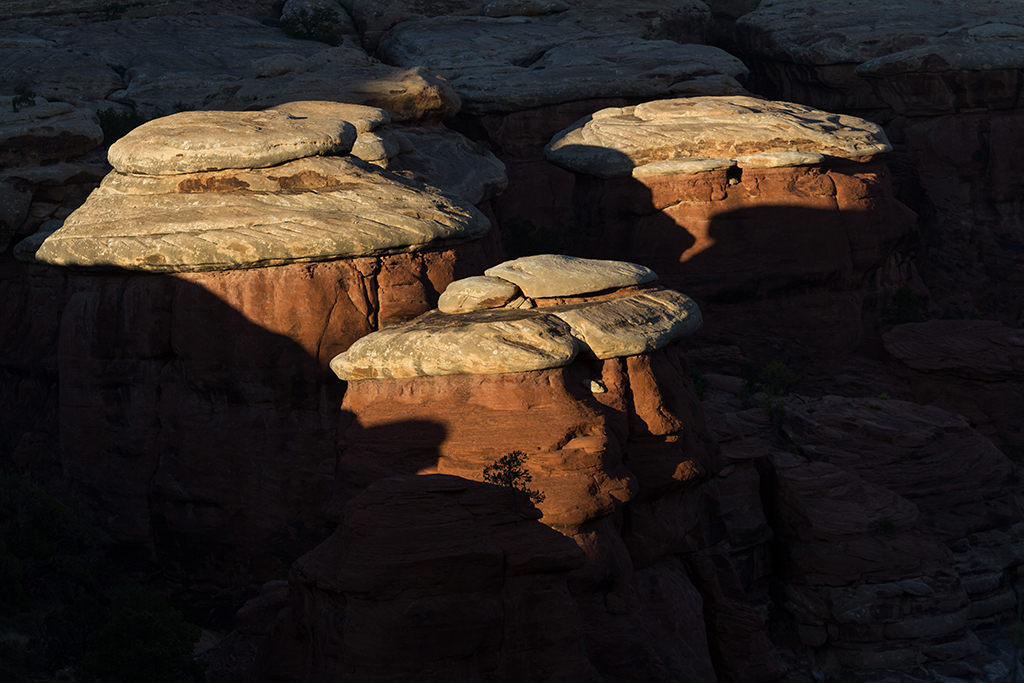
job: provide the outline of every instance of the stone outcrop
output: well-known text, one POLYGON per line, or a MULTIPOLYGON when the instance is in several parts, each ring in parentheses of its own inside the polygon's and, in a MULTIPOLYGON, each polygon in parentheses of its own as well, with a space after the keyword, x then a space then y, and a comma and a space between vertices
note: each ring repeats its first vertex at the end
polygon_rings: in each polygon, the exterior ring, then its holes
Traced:
POLYGON ((390 477, 376 482, 351 503, 333 537, 297 561, 290 574, 291 596, 253 671, 256 681, 338 679, 349 681, 394 680, 548 680, 597 681, 585 652, 580 614, 566 583, 570 572, 584 564, 583 552, 568 538, 535 521, 536 510, 512 507, 508 492, 496 486, 443 475, 390 477))
POLYGON ((396 68, 373 61, 351 36, 338 47, 287 37, 280 29, 268 27, 256 20, 228 14, 192 15, 157 16, 65 26, 35 20, 19 25, 19 41, 0 42, 0 92, 11 95, 15 86, 26 86, 40 95, 100 110, 131 111, 147 119, 193 109, 262 109, 292 101, 327 100, 380 107, 388 111, 397 122, 437 122, 457 112, 460 101, 446 82, 420 68, 396 68))
POLYGON ((889 146, 882 129, 870 122, 790 104, 745 97, 700 97, 653 102, 597 112, 559 134, 545 149, 548 159, 575 172, 574 202, 580 231, 572 251, 595 258, 616 254, 654 268, 668 286, 684 289, 715 311, 715 326, 707 331, 704 342, 737 345, 756 357, 773 343, 784 343, 797 355, 817 360, 834 359, 855 350, 864 332, 862 317, 867 304, 874 308, 899 283, 914 277, 913 265, 900 247, 914 232, 914 215, 893 197, 883 157, 889 146))
POLYGON ((488 267, 487 218, 469 203, 351 156, 302 156, 326 151, 293 146, 285 159, 264 157, 263 150, 286 150, 291 134, 261 122, 290 122, 343 133, 345 149, 388 119, 382 110, 326 103, 294 103, 281 112, 225 115, 223 125, 260 126, 262 136, 243 135, 259 168, 248 168, 229 136, 209 136, 210 112, 186 113, 138 129, 120 142, 111 158, 116 168, 86 203, 30 255, 33 262, 75 267, 62 306, 59 354, 61 439, 65 470, 73 487, 95 507, 113 541, 144 559, 156 556, 171 578, 189 586, 179 599, 201 605, 232 600, 254 583, 261 583, 323 538, 323 508, 329 497, 334 466, 334 430, 342 386, 324 374, 330 359, 372 330, 409 319, 431 308, 448 282, 488 267), (181 145, 171 154, 152 140, 213 139, 206 149, 181 145))
POLYGON ((735 44, 754 70, 750 86, 760 93, 827 109, 868 116, 885 125, 898 152, 893 158, 900 197, 922 216, 922 276, 947 310, 974 308, 1014 326, 1020 318, 1021 222, 1016 208, 1024 194, 1024 186, 1014 169, 1024 130, 1020 81, 1024 60, 1020 44, 1024 28, 1018 3, 1003 0, 907 2, 886 9, 885 21, 864 23, 863 15, 876 7, 868 2, 782 0, 761 5, 736 21, 735 44))
POLYGON ((969 418, 973 426, 987 436, 1011 447, 1020 448, 1024 443, 1024 331, 1007 327, 995 321, 975 320, 934 320, 923 323, 912 323, 897 326, 884 335, 885 349, 897 362, 899 371, 908 379, 917 402, 957 412, 969 418))
MULTIPOLYGON (((745 680, 757 669, 760 681, 780 678, 782 667, 764 633, 764 623, 748 605, 727 557, 717 547, 722 527, 707 482, 721 464, 706 432, 679 342, 699 327, 700 313, 686 297, 658 286, 649 270, 615 262, 590 262, 546 256, 512 261, 489 270, 485 285, 509 277, 504 296, 478 296, 467 313, 431 312, 410 323, 369 334, 332 362, 332 368, 349 383, 344 400, 332 514, 341 520, 379 480, 398 475, 440 473, 481 480, 486 466, 514 450, 526 454, 531 488, 542 492, 542 521, 577 541, 587 562, 570 574, 568 586, 582 617, 586 658, 604 679, 685 680, 745 680), (645 344, 604 349, 593 340, 620 337, 625 331, 644 338, 645 344), (659 315, 674 322, 668 334, 647 321, 659 315), (544 349, 557 342, 572 351, 559 356, 544 349), (647 662, 636 672, 638 652, 647 662), (694 654, 683 657, 680 642, 694 654), (519 362, 533 355, 536 365, 519 362)), ((483 277, 449 285, 465 302, 483 277)))

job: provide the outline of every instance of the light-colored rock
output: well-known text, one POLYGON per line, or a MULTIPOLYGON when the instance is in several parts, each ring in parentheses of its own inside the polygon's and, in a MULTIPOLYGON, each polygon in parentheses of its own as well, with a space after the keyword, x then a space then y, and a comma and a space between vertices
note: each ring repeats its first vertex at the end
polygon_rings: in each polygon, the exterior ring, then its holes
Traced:
MULTIPOLYGON (((605 178, 630 175, 634 167, 665 160, 694 157, 731 159, 777 152, 797 152, 848 158, 869 157, 890 151, 890 146, 881 127, 859 118, 820 111, 806 106, 782 102, 772 102, 744 96, 702 97, 654 101, 632 107, 605 109, 585 118, 553 139, 545 149, 545 156, 554 163, 574 171, 605 178)), ((786 155, 777 158, 780 166, 794 165, 786 155)), ((764 166, 771 165, 772 156, 762 156, 764 166)))
POLYGON ((386 167, 388 160, 399 153, 399 147, 392 139, 370 132, 358 135, 351 151, 352 156, 359 158, 365 161, 386 167))
POLYGON ((519 296, 519 288, 512 283, 500 278, 485 276, 476 276, 452 282, 440 297, 438 303, 438 308, 441 312, 452 314, 504 307, 519 296))
POLYGON ((345 154, 351 149, 356 137, 356 126, 337 118, 302 116, 281 112, 206 112, 192 111, 175 114, 145 123, 111 145, 108 157, 115 169, 123 173, 170 175, 237 168, 263 168, 309 156, 345 154))
POLYGON ((675 340, 697 332, 702 326, 701 313, 696 303, 688 297, 672 290, 659 290, 626 297, 569 306, 562 306, 540 309, 560 317, 572 327, 572 333, 583 342, 584 348, 599 359, 636 355, 660 348, 675 340))
POLYGON ((825 155, 811 152, 806 152, 795 150, 761 152, 757 154, 741 156, 736 159, 737 165, 741 168, 775 168, 795 166, 806 166, 819 165, 826 159, 825 155))
POLYGON ((592 293, 651 282, 657 279, 657 275, 647 267, 620 261, 595 260, 561 255, 545 254, 525 257, 502 263, 485 271, 486 275, 504 279, 516 284, 526 296, 533 298, 562 297, 592 293))
MULTIPOLYGON (((419 185, 374 171, 359 162, 344 158, 317 158, 241 174, 263 176, 263 191, 148 194, 125 194, 118 185, 133 183, 123 176, 96 191, 36 253, 39 260, 56 265, 165 272, 226 269, 399 252, 458 243, 480 237, 491 228, 488 219, 471 205, 436 194, 419 185), (289 185, 304 192, 266 192, 275 185, 287 190, 289 185)), ((252 186, 229 175, 227 189, 252 186)), ((204 189, 202 180, 186 177, 199 190, 204 189)), ((210 186, 223 177, 212 173, 210 186)))
POLYGON ((383 61, 402 66, 421 64, 449 80, 468 111, 475 113, 507 112, 571 101, 611 96, 645 98, 698 94, 732 94, 744 92, 736 79, 745 79, 748 70, 738 59, 715 47, 664 40, 648 40, 641 36, 604 35, 579 24, 552 21, 545 18, 510 18, 452 17, 402 23, 387 34, 376 53, 383 61))
POLYGON ((362 134, 368 132, 391 122, 390 116, 387 111, 379 108, 360 105, 329 101, 292 101, 272 107, 268 110, 285 113, 294 117, 335 119, 345 121, 353 125, 357 133, 362 134))
POLYGON ((683 159, 672 159, 652 162, 634 167, 631 174, 635 178, 676 175, 689 175, 714 170, 730 168, 737 165, 737 161, 732 159, 719 159, 694 157, 683 159))
POLYGON ((560 367, 571 363, 578 351, 578 343, 571 334, 569 326, 555 316, 515 311, 482 311, 454 316, 431 312, 406 325, 384 329, 361 339, 331 361, 331 368, 340 378, 348 381, 376 378, 395 378, 460 374, 493 374, 519 372, 560 367))

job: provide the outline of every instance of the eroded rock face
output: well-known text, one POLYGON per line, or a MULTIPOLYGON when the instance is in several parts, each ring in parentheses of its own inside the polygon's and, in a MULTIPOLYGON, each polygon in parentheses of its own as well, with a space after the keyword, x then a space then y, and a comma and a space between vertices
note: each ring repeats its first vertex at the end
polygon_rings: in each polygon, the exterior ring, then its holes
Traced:
POLYGON ((864 23, 862 12, 871 11, 867 2, 806 3, 799 0, 767 2, 737 21, 735 37, 740 51, 755 67, 752 81, 758 92, 832 110, 868 116, 885 124, 898 153, 893 156, 901 198, 922 216, 922 274, 944 308, 975 308, 1012 325, 1020 319, 1021 224, 1015 207, 1024 193, 1018 174, 1003 171, 1015 165, 1023 129, 1019 83, 1024 60, 1020 44, 1024 29, 1018 3, 994 0, 969 3, 909 1, 888 8, 885 22, 864 23))
POLYGON ((884 336, 886 351, 899 362, 899 370, 910 382, 916 400, 923 404, 934 405, 967 416, 974 427, 986 435, 1003 443, 1019 447, 1024 441, 1022 426, 1024 403, 1024 333, 993 321, 975 320, 934 320, 923 323, 913 323, 896 326, 884 336))
POLYGON ((254 669, 256 681, 302 681, 344 677, 345 681, 398 680, 482 680, 489 677, 524 681, 545 680, 552 676, 569 681, 597 681, 586 655, 580 613, 567 585, 568 574, 584 563, 583 553, 570 539, 537 522, 535 509, 514 508, 506 489, 445 475, 386 477, 372 485, 346 507, 344 518, 330 539, 297 561, 290 576, 291 600, 254 669))
POLYGON ((914 215, 894 198, 881 154, 889 148, 883 131, 875 124, 785 103, 773 103, 746 97, 708 97, 661 101, 597 112, 559 134, 546 149, 547 157, 575 171, 574 205, 581 231, 573 250, 591 256, 624 255, 657 270, 666 284, 689 292, 716 311, 715 322, 704 338, 710 343, 738 345, 756 356, 776 341, 815 361, 840 357, 856 348, 863 334, 864 298, 878 298, 915 274, 900 245, 914 233, 914 215))
MULTIPOLYGON (((62 313, 59 355, 61 439, 65 470, 73 487, 96 508, 114 542, 143 561, 155 558, 181 588, 179 599, 197 609, 236 599, 247 587, 265 580, 324 538, 323 507, 329 498, 335 458, 334 432, 342 385, 324 373, 331 358, 374 329, 408 320, 429 309, 449 282, 488 267, 487 249, 480 239, 490 222, 469 203, 350 156, 307 156, 305 147, 287 151, 301 157, 264 168, 247 168, 238 148, 216 158, 232 140, 202 128, 215 116, 205 112, 164 122, 159 138, 213 140, 205 149, 180 145, 174 154, 149 141, 153 126, 141 128, 121 146, 131 153, 116 158, 136 169, 155 159, 162 174, 112 172, 87 203, 26 259, 78 266, 62 313), (349 219, 340 211, 338 201, 349 204, 349 219)), ((293 120, 346 133, 348 145, 388 119, 382 110, 325 103, 297 103, 265 116, 276 124, 293 120)), ((291 135, 266 125, 264 139, 240 136, 267 149, 291 135)), ((253 123, 247 114, 229 118, 253 123)))
POLYGON ((350 383, 344 399, 335 494, 331 508, 337 514, 381 478, 401 474, 443 473, 480 481, 485 467, 514 450, 527 454, 531 488, 542 492, 542 521, 577 541, 587 561, 570 575, 570 589, 581 615, 587 659, 603 678, 619 680, 638 676, 646 680, 715 680, 718 675, 737 682, 756 668, 760 680, 776 680, 784 671, 764 633, 762 620, 748 606, 727 557, 709 549, 721 540, 722 527, 708 480, 721 466, 707 436, 679 341, 659 340, 657 325, 596 312, 639 301, 685 327, 675 335, 692 333, 697 310, 678 310, 660 296, 686 297, 648 282, 651 272, 628 264, 570 260, 547 272, 555 257, 532 257, 497 266, 489 277, 449 287, 466 301, 481 284, 531 274, 498 298, 483 293, 464 314, 432 312, 413 323, 367 336, 331 364, 350 383), (502 367, 498 357, 487 365, 436 372, 426 356, 454 359, 464 345, 476 344, 476 327, 485 325, 526 357, 550 337, 596 348, 595 337, 616 337, 621 327, 653 340, 646 348, 572 356, 541 369, 502 367), (512 337, 512 325, 524 320, 551 321, 547 330, 512 337), (353 368, 364 365, 375 374, 357 374, 353 368), (638 651, 646 663, 636 670, 638 651), (680 642, 693 654, 681 656, 680 642))

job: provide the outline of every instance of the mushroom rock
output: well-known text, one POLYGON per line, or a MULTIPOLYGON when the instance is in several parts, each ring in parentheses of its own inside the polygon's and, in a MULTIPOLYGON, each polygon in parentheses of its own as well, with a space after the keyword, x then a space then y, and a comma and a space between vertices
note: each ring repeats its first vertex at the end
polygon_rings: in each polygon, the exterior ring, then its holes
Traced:
POLYGON ((914 215, 893 197, 883 156, 891 148, 880 127, 862 119, 820 111, 804 106, 740 96, 663 100, 599 111, 561 132, 545 148, 547 159, 575 173, 574 205, 582 228, 575 251, 589 256, 622 255, 656 269, 668 286, 683 288, 716 311, 716 326, 707 333, 715 342, 750 347, 784 338, 796 354, 837 356, 852 350, 861 340, 863 302, 914 276, 913 268, 900 246, 914 231, 914 215), (754 339, 747 331, 754 322, 763 332, 754 339))
MULTIPOLYGON (((675 680, 671 671, 688 670, 696 681, 715 679, 708 647, 720 634, 665 624, 650 596, 660 584, 672 598, 675 619, 697 619, 695 609, 735 615, 739 609, 714 593, 702 603, 705 586, 690 576, 686 556, 719 542, 722 529, 706 482, 720 467, 719 455, 706 430, 679 341, 700 328, 700 312, 689 298, 660 286, 649 269, 626 263, 545 255, 508 261, 487 271, 488 275, 451 283, 441 300, 457 302, 456 313, 430 312, 413 321, 368 335, 333 360, 331 368, 349 383, 343 403, 335 491, 330 512, 338 519, 346 504, 383 477, 440 472, 480 481, 485 468, 515 450, 525 454, 531 488, 541 492, 542 521, 575 540, 586 556, 586 565, 571 574, 569 586, 582 611, 589 660, 602 676, 618 676, 644 651, 652 680, 675 680), (690 633, 684 640, 699 656, 694 662, 679 658, 678 632, 690 633)), ((780 671, 759 619, 762 630, 749 662, 768 662, 765 681, 780 671)))
POLYGON ((1022 225, 1017 207, 1024 196, 1024 183, 1017 171, 1024 132, 1020 81, 1024 63, 1024 27, 1018 2, 1003 0, 970 2, 913 0, 886 8, 886 21, 865 23, 862 16, 876 7, 869 2, 783 0, 763 4, 737 21, 734 34, 739 51, 753 66, 757 92, 832 110, 866 115, 885 124, 898 152, 893 158, 899 196, 922 216, 922 276, 946 308, 974 308, 1014 325, 1021 316, 1022 225))
POLYGON ((335 457, 334 432, 342 385, 323 376, 328 362, 362 335, 428 311, 448 282, 489 266, 483 237, 491 227, 487 218, 469 203, 346 154, 361 133, 388 118, 381 110, 328 103, 295 103, 278 112, 184 112, 137 128, 111 149, 114 168, 86 203, 26 259, 69 269, 72 289, 61 323, 59 355, 61 439, 66 473, 74 486, 94 507, 114 540, 145 558, 155 555, 169 573, 183 572, 200 601, 219 591, 230 600, 254 582, 260 583, 324 537, 322 510, 329 497, 335 457))
POLYGON ((981 320, 934 320, 923 323, 910 323, 896 326, 883 336, 886 350, 897 363, 898 371, 909 380, 916 402, 932 405, 967 416, 974 427, 987 436, 1017 449, 1024 444, 1024 331, 1004 326, 997 321, 981 320))
POLYGON ((717 48, 704 45, 710 18, 703 4, 691 2, 623 4, 617 0, 583 4, 575 1, 544 8, 531 4, 463 3, 457 12, 445 6, 443 16, 436 16, 439 6, 416 1, 380 9, 380 3, 351 3, 350 9, 364 25, 364 41, 376 41, 368 25, 381 21, 386 30, 374 55, 392 65, 407 67, 422 65, 448 80, 462 101, 462 110, 452 125, 492 146, 507 166, 511 190, 495 202, 495 211, 510 249, 523 253, 564 249, 574 237, 572 210, 567 201, 572 191, 572 176, 544 160, 542 146, 557 132, 580 117, 607 106, 627 104, 658 97, 741 93, 747 69, 738 59, 717 48))
POLYGON ((598 681, 585 652, 580 612, 566 584, 570 572, 583 565, 583 553, 570 539, 536 521, 536 509, 513 506, 506 489, 442 474, 422 476, 395 476, 378 480, 350 502, 336 531, 328 540, 296 561, 289 578, 289 603, 268 640, 262 646, 253 670, 253 681, 297 681, 339 679, 350 681, 404 680, 434 681, 497 679, 523 681, 598 681))

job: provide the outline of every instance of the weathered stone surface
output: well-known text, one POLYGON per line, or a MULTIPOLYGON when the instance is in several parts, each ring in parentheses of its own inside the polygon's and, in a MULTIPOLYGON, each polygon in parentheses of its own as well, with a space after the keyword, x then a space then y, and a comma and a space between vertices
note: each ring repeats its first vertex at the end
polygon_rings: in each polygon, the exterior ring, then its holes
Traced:
POLYGON ((542 309, 560 318, 571 326, 573 335, 580 339, 583 349, 599 359, 637 355, 663 347, 675 340, 696 333, 703 326, 700 310, 692 299, 672 290, 659 290, 653 292, 585 304, 553 307, 542 309))
POLYGON ((118 172, 151 175, 172 175, 229 169, 265 168, 306 157, 326 155, 343 155, 350 151, 357 134, 355 126, 336 116, 312 116, 308 109, 302 116, 279 111, 252 112, 182 112, 148 122, 136 128, 111 146, 107 157, 118 172))
POLYGON ((497 265, 485 271, 485 275, 505 279, 517 285, 525 295, 534 298, 561 297, 592 293, 650 282, 657 280, 657 275, 647 267, 621 261, 603 261, 551 254, 520 258, 497 265))
POLYGON ((578 343, 570 333, 570 327, 555 316, 513 311, 480 311, 452 317, 439 313, 426 315, 407 325, 383 330, 358 342, 331 362, 331 367, 339 377, 348 381, 373 378, 430 376, 460 374, 489 374, 530 371, 564 366, 571 362, 578 352, 578 343))
POLYGON ((47 102, 41 98, 35 98, 34 102, 22 106, 16 111, 12 111, 11 97, 0 97, 0 168, 18 167, 55 164, 80 156, 100 146, 103 139, 103 134, 94 112, 76 108, 64 102, 47 102))
POLYGON ((571 540, 535 521, 533 509, 515 511, 503 489, 446 475, 396 477, 375 483, 349 505, 338 529, 329 540, 299 560, 290 577, 290 605, 276 631, 265 645, 254 671, 256 681, 297 681, 343 677, 351 681, 404 680, 439 681, 493 676, 506 680, 539 681, 551 676, 574 681, 596 681, 585 652, 579 611, 566 583, 567 573, 583 563, 582 553, 571 540))
POLYGON ((460 17, 405 22, 388 32, 376 53, 386 62, 401 66, 423 65, 449 80, 461 99, 465 110, 476 113, 507 112, 583 99, 610 96, 644 98, 698 94, 727 94, 744 92, 736 79, 746 77, 746 66, 720 49, 703 45, 682 45, 672 40, 647 40, 638 36, 603 35, 572 23, 553 22, 544 18, 498 18, 460 17))
MULTIPOLYGON (((70 301, 53 306, 33 324, 44 330, 46 321, 61 320, 59 364, 61 449, 70 486, 94 508, 114 543, 145 558, 155 555, 169 572, 188 577, 181 599, 205 606, 216 600, 233 601, 251 586, 278 576, 282 568, 322 539, 323 509, 329 498, 336 456, 335 432, 341 388, 328 370, 330 359, 379 326, 403 322, 431 308, 445 285, 486 265, 480 241, 443 250, 205 273, 74 275, 70 301)), ((39 354, 59 355, 38 331, 39 354)))
POLYGON ((272 193, 262 191, 183 193, 179 192, 155 195, 125 194, 117 185, 133 183, 120 177, 96 192, 37 252, 37 259, 57 265, 169 272, 224 269, 379 254, 460 242, 480 237, 490 229, 490 221, 470 205, 431 192, 424 187, 345 158, 320 158, 300 161, 261 171, 242 171, 242 179, 215 175, 202 178, 184 178, 200 189, 207 185, 215 189, 244 188, 247 175, 266 176, 265 186, 276 182, 307 191, 272 193))
POLYGON ((995 321, 975 320, 933 320, 928 322, 898 325, 883 336, 886 351, 899 362, 900 371, 909 380, 916 401, 960 413, 968 417, 974 426, 985 435, 1016 446, 1024 445, 1024 331, 1004 326, 995 321))
POLYGON ((652 39, 669 39, 684 43, 706 43, 711 16, 704 4, 690 0, 674 0, 668 3, 645 0, 640 2, 624 3, 619 0, 529 0, 525 2, 483 2, 479 0, 463 0, 442 5, 423 0, 404 0, 400 2, 384 2, 380 0, 343 0, 343 4, 359 25, 368 50, 375 51, 384 34, 397 25, 432 17, 485 17, 519 23, 528 18, 538 18, 558 26, 566 33, 583 27, 594 32, 652 39))
MULTIPOLYGON (((890 146, 881 127, 862 119, 820 111, 801 105, 734 96, 689 98, 649 102, 633 107, 606 109, 582 120, 553 139, 545 149, 545 155, 552 162, 576 172, 606 178, 630 175, 634 167, 658 161, 681 158, 723 158, 730 159, 769 152, 800 152, 846 158, 870 157, 890 151, 890 146)), ((762 156, 758 167, 795 165, 791 158, 762 156)), ((807 156, 807 163, 817 163, 817 157, 807 156)))
POLYGON ((508 187, 508 177, 503 163, 490 152, 471 142, 464 136, 441 125, 384 129, 381 134, 386 139, 394 137, 400 153, 388 159, 387 168, 439 188, 477 206, 501 194, 508 187))
POLYGON ((484 276, 476 276, 453 282, 440 297, 438 303, 438 309, 444 313, 459 313, 503 307, 521 294, 519 288, 511 282, 496 277, 484 276))
MULTIPOLYGON (((359 134, 366 133, 391 122, 391 118, 387 111, 374 107, 329 101, 292 101, 270 108, 270 111, 280 112, 294 117, 318 119, 333 119, 347 122, 352 125, 359 134)), ((242 166, 251 168, 256 166, 242 166)))
POLYGON ((788 412, 784 426, 787 434, 808 458, 842 468, 878 486, 884 486, 912 502, 921 513, 922 521, 941 538, 950 541, 975 533, 1009 525, 1024 519, 1021 503, 1021 483, 1014 467, 989 440, 973 429, 963 417, 937 408, 889 399, 852 399, 830 396, 810 402, 788 412))

